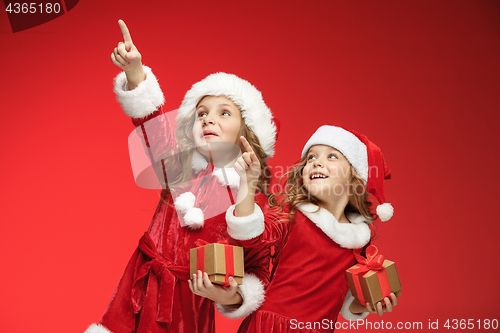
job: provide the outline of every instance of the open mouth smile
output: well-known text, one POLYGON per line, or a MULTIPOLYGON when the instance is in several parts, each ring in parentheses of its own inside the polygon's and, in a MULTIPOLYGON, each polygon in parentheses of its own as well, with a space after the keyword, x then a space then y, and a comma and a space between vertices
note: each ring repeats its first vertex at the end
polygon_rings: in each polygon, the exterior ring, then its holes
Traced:
POLYGON ((313 172, 310 176, 310 180, 319 179, 325 179, 329 177, 323 174, 324 173, 317 172, 313 172))

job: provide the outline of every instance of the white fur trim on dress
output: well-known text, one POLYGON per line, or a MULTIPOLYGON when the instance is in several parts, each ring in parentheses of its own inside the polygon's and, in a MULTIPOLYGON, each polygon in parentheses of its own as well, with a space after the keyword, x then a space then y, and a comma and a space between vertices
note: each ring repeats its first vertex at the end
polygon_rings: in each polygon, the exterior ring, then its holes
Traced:
POLYGON ((319 208, 315 205, 310 203, 297 204, 297 208, 322 230, 325 234, 342 247, 347 248, 361 248, 369 242, 371 235, 370 229, 367 223, 368 221, 359 214, 351 213, 347 214, 346 216, 351 223, 339 223, 333 215, 327 210, 323 208, 319 208))
POLYGON ((376 211, 376 213, 382 222, 384 222, 389 220, 392 218, 394 211, 394 210, 393 206, 389 203, 384 203, 382 204, 377 206, 376 211))
POLYGON ((352 321, 361 320, 365 318, 369 315, 369 312, 364 312, 359 315, 352 313, 349 309, 350 305, 351 305, 355 298, 352 295, 351 291, 349 290, 347 294, 340 312, 342 315, 344 319, 352 321))
POLYGON ((234 168, 215 168, 213 172, 213 173, 217 178, 220 184, 224 186, 228 185, 233 188, 239 188, 240 178, 238 174, 235 170, 234 168))
POLYGON ((180 107, 177 119, 184 117, 194 110, 201 99, 206 96, 224 96, 230 99, 239 107, 246 125, 255 133, 259 140, 261 146, 268 157, 274 156, 274 147, 276 140, 276 127, 273 121, 273 117, 271 112, 264 102, 261 94, 251 83, 232 74, 222 73, 215 73, 196 83, 192 87, 186 94, 180 107))
POLYGON ((117 96, 117 98, 125 113, 132 118, 143 118, 155 112, 164 102, 164 96, 156 78, 149 67, 143 66, 144 71, 146 74, 146 79, 139 84, 135 89, 129 91, 125 72, 120 73, 115 79, 115 83, 114 90, 117 96))
POLYGON ((111 333, 111 331, 110 331, 103 326, 99 324, 92 324, 92 325, 88 327, 86 331, 83 333, 111 333))
POLYGON ((262 211, 258 205, 254 203, 254 212, 250 215, 242 217, 238 217, 234 216, 235 205, 230 206, 226 213, 227 230, 229 235, 233 238, 239 240, 249 240, 256 237, 261 235, 265 228, 264 219, 264 215, 262 211))
POLYGON ((234 319, 243 318, 249 315, 256 310, 263 304, 265 297, 264 287, 260 279, 255 276, 251 274, 245 273, 245 276, 243 278, 242 285, 238 286, 239 292, 242 294, 243 302, 240 307, 236 309, 232 309, 221 304, 217 303, 216 304, 217 309, 223 316, 234 319))
POLYGON ((192 166, 193 170, 197 173, 203 170, 205 170, 208 165, 208 163, 204 156, 195 149, 193 153, 192 160, 192 166))
MULTIPOLYGON (((240 178, 236 171, 232 168, 214 168, 213 175, 216 176, 220 184, 224 186, 229 185, 230 187, 237 188, 239 187, 239 182, 240 178)), ((208 164, 207 160, 203 156, 198 150, 194 150, 192 160, 192 169, 197 173, 207 168, 208 164)))
POLYGON ((319 128, 311 137, 307 142, 302 151, 302 158, 306 154, 310 147, 314 145, 326 145, 335 148, 343 154, 362 179, 367 183, 368 173, 368 158, 366 145, 362 142, 352 133, 342 128, 334 126, 324 125, 319 128))

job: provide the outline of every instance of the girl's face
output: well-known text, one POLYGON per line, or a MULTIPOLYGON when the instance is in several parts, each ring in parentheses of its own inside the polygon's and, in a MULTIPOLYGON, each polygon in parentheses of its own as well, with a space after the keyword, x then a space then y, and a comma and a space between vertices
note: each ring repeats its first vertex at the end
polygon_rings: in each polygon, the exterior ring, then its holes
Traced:
POLYGON ((205 96, 198 104, 196 112, 197 119, 194 124, 192 132, 196 147, 204 146, 212 142, 223 142, 238 143, 240 130, 242 122, 241 112, 238 106, 231 100, 223 96, 205 96))
POLYGON ((344 196, 349 197, 349 186, 351 178, 351 168, 350 164, 343 154, 334 148, 326 145, 314 145, 309 150, 306 156, 307 162, 302 171, 303 180, 303 184, 307 191, 321 201, 327 201, 334 197, 344 196))

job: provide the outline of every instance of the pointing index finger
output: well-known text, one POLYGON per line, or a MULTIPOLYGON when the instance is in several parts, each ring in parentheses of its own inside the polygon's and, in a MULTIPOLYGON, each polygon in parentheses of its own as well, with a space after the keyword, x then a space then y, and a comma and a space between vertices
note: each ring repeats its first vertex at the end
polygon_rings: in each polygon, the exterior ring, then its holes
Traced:
POLYGON ((118 22, 120 28, 123 36, 124 42, 128 42, 132 43, 132 41, 131 36, 127 27, 124 21, 120 19, 118 22))
POLYGON ((244 148, 246 152, 251 153, 253 152, 253 150, 251 146, 243 135, 242 137, 241 135, 240 139, 244 148))

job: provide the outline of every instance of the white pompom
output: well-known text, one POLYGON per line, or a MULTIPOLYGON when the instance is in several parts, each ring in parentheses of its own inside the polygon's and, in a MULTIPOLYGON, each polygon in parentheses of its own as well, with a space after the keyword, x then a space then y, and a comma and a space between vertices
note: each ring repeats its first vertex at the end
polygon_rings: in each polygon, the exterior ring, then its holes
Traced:
POLYGON ((180 212, 185 213, 190 209, 194 207, 196 198, 194 194, 191 192, 185 192, 176 198, 174 204, 177 210, 182 211, 180 212))
POLYGON ((390 203, 383 203, 385 204, 378 205, 376 209, 376 212, 381 221, 385 222, 386 221, 390 220, 392 218, 394 211, 394 209, 390 203))
POLYGON ((194 229, 198 229, 202 227, 203 227, 204 221, 204 216, 203 211, 199 208, 192 208, 188 210, 184 216, 184 221, 188 226, 189 228, 194 229))

